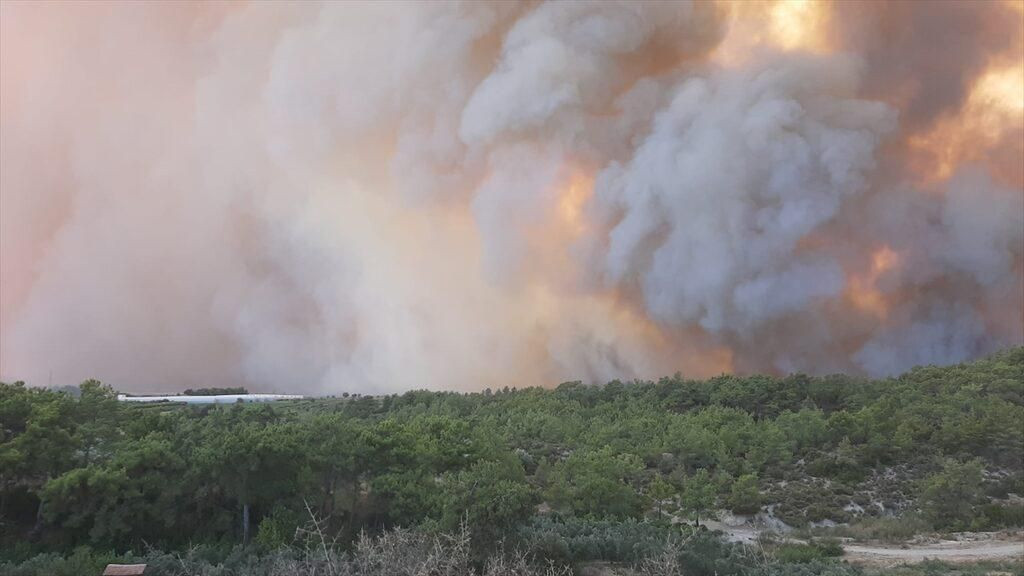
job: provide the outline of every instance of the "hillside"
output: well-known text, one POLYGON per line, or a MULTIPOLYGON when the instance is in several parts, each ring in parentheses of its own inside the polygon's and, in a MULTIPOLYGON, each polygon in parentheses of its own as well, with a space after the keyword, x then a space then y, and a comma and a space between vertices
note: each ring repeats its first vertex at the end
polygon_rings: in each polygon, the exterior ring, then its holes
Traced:
MULTIPOLYGON (((437 534, 463 534, 465 569, 520 549, 534 560, 572 567, 599 561, 650 569, 655 559, 675 558, 686 574, 853 574, 867 569, 829 558, 843 552, 834 538, 902 542, 928 535, 1020 529, 1024 522, 1024 350, 1018 347, 966 365, 917 368, 896 378, 723 376, 702 381, 673 376, 658 381, 495 390, 472 394, 414 391, 400 395, 310 399, 258 405, 135 405, 116 402, 116 391, 93 381, 82 384, 80 395, 0 383, 1 573, 75 573, 114 554, 166 559, 166 574, 189 573, 184 562, 225 564, 228 574, 254 573, 260 558, 309 558, 308 536, 326 536, 314 549, 327 556, 402 546, 422 552, 437 534), (745 528, 755 535, 747 544, 728 542, 745 528)), ((345 561, 328 562, 339 575, 345 561)), ((258 569, 275 574, 269 560, 258 569)))

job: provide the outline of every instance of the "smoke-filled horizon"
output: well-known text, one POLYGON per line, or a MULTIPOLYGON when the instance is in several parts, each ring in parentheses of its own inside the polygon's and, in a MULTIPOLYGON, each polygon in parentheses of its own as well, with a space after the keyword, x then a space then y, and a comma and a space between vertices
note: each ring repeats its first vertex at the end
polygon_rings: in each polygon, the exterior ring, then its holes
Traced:
POLYGON ((253 390, 302 393, 393 392, 413 388, 471 390, 682 374, 699 378, 726 372, 894 374, 915 365, 958 363, 1024 340, 1024 2, 783 2, 32 3, 0 3, 0 380, 63 385, 94 377, 133 393, 243 384, 253 390))

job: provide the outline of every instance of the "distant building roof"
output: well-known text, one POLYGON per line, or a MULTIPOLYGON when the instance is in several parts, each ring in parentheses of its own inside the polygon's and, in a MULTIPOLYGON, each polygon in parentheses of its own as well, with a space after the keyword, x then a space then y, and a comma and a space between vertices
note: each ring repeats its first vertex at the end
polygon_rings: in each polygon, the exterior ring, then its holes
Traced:
POLYGON ((145 396, 130 396, 123 394, 118 394, 117 400, 127 402, 176 402, 192 404, 215 404, 243 402, 267 402, 279 400, 287 400, 304 399, 303 395, 269 394, 245 394, 223 395, 201 395, 145 396))
POLYGON ((143 576, 147 566, 146 564, 109 564, 105 569, 102 576, 143 576))

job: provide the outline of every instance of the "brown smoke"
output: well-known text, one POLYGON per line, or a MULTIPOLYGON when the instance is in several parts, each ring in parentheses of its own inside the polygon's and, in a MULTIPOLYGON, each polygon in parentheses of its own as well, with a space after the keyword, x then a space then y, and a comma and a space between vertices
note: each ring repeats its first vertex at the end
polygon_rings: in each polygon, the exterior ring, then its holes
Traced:
POLYGON ((417 387, 467 389, 655 376, 675 372, 701 377, 725 371, 893 373, 917 364, 959 362, 1024 339, 1024 3, 778 2, 321 3, 0 3, 0 378, 61 385, 94 376, 126 390, 147 391, 236 383, 265 391, 385 392, 417 387))

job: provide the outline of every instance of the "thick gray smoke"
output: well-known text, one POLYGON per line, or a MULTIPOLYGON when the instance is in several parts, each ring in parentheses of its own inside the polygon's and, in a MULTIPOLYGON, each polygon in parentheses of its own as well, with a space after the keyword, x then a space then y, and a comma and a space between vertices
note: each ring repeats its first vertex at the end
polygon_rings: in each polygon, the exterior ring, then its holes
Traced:
POLYGON ((659 321, 669 324, 697 324, 712 334, 730 334, 738 338, 778 318, 798 314, 843 293, 843 270, 828 246, 797 251, 799 243, 838 215, 846 198, 864 192, 878 146, 895 125, 896 113, 884 104, 855 100, 856 62, 841 58, 801 60, 793 57, 767 62, 753 70, 723 70, 681 82, 667 106, 656 114, 650 130, 626 166, 614 164, 602 172, 595 192, 610 228, 604 262, 608 279, 617 284, 638 283, 648 309, 659 321))
POLYGON ((0 379, 64 385, 94 376, 131 392, 242 384, 259 391, 325 392, 544 385, 565 381, 762 371, 895 373, 916 364, 956 362, 1024 341, 1024 169, 1024 104, 980 90, 988 73, 1022 68, 1020 12, 1011 4, 815 4, 826 44, 797 40, 815 35, 770 24, 785 4, 674 2, 261 3, 220 5, 204 3, 47 4, 7 2, 0 5, 0 379))

